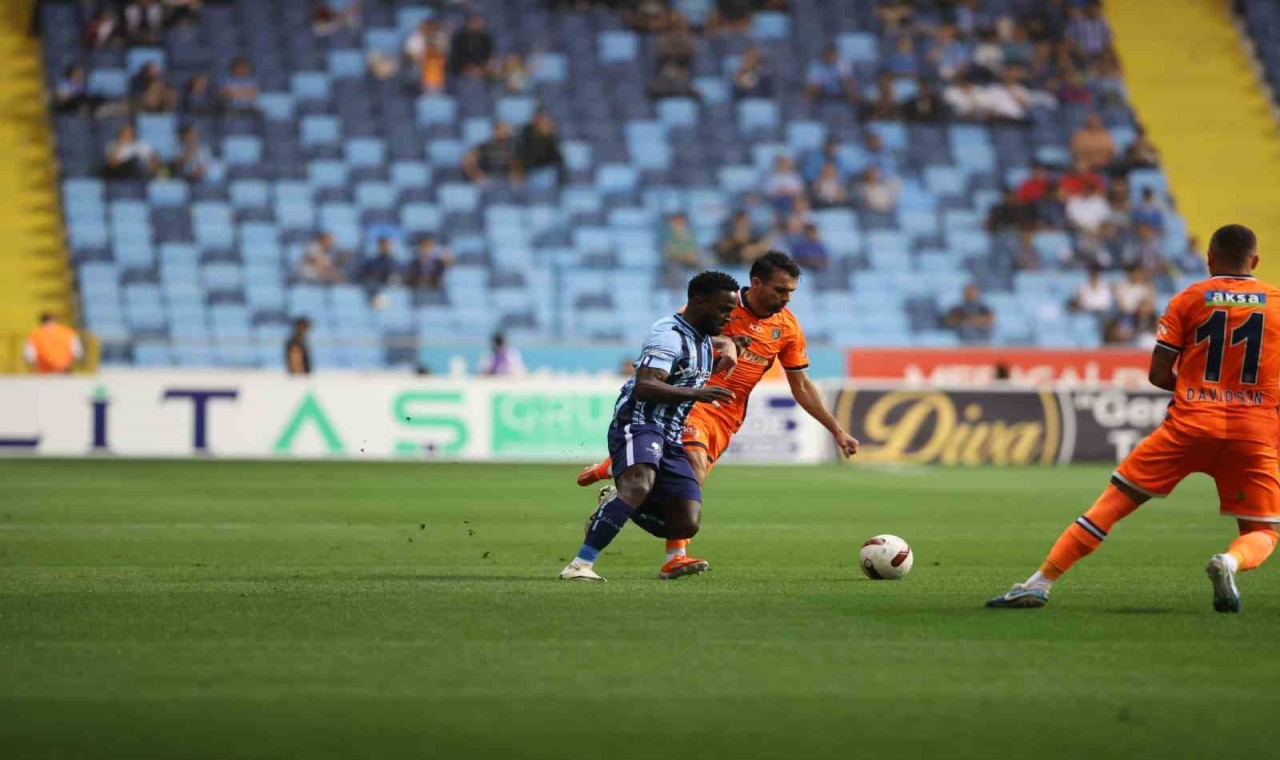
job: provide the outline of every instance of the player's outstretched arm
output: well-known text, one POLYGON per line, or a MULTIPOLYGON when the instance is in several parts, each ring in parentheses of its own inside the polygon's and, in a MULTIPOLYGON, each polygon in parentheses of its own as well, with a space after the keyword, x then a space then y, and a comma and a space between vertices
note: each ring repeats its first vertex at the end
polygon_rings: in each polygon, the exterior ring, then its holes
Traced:
POLYGON ((733 392, 727 388, 716 386, 708 386, 701 388, 686 388, 672 386, 666 382, 669 375, 667 371, 651 367, 642 367, 637 370, 634 391, 635 399, 642 402, 665 404, 676 404, 691 401, 709 403, 729 402, 734 398, 733 392))
POLYGON ((799 405, 812 417, 822 424, 832 435, 839 450, 847 457, 856 454, 860 445, 859 441, 844 430, 826 407, 820 390, 804 370, 786 371, 786 375, 793 396, 799 405))
POLYGON ((711 338, 713 347, 718 353, 713 370, 713 372, 730 372, 736 366, 738 358, 738 345, 733 338, 721 335, 711 338))
POLYGON ((1157 343, 1152 354, 1149 372, 1149 381, 1158 388, 1168 391, 1175 390, 1177 377, 1175 367, 1180 354, 1157 343))

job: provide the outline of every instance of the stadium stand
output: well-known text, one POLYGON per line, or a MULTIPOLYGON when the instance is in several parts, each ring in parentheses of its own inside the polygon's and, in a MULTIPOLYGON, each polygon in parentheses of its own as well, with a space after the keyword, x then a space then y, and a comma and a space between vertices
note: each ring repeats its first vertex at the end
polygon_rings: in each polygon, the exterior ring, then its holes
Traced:
POLYGON ((745 261, 717 261, 712 251, 734 211, 747 210, 759 240, 796 251, 811 223, 824 250, 792 305, 813 341, 847 345, 956 345, 944 318, 973 281, 995 315, 994 344, 1089 347, 1131 340, 1147 316, 1067 308, 1095 265, 1117 281, 1127 266, 1146 272, 1164 298, 1200 270, 1154 154, 1130 109, 1103 22, 1084 9, 1024 0, 989 0, 973 5, 919 2, 912 17, 894 2, 796 0, 754 15, 743 33, 716 27, 708 0, 672 2, 695 27, 691 53, 663 85, 689 80, 686 96, 650 97, 661 36, 631 28, 639 21, 615 10, 558 10, 519 0, 473 2, 494 42, 494 73, 481 79, 448 73, 442 89, 434 81, 431 43, 417 60, 401 56, 410 35, 464 27, 465 17, 406 2, 368 0, 359 11, 320 20, 307 2, 207 2, 197 17, 170 26, 156 44, 91 43, 78 2, 48 2, 38 12, 49 90, 66 92, 69 67, 84 67, 86 102, 53 104, 64 209, 85 325, 100 337, 104 362, 153 366, 280 366, 279 346, 293 314, 312 317, 316 365, 358 368, 410 363, 418 342, 482 339, 498 328, 524 341, 631 341, 682 301, 664 262, 664 218, 683 212, 706 262, 745 276, 745 261), (515 183, 491 176, 476 184, 461 169, 469 150, 498 162, 511 147, 490 139, 495 120, 510 122, 519 136, 540 111, 556 125, 561 159, 515 183), (369 263, 383 238, 405 268, 424 234, 436 235, 452 252, 452 266, 414 289, 393 277, 374 286, 369 263), (332 232, 348 283, 301 282, 298 264, 318 231, 332 232), (795 175, 806 198, 828 159, 853 198, 811 210, 795 200, 795 175), (139 108, 138 72, 152 62, 181 96, 177 109, 139 108), (253 105, 219 109, 189 84, 200 76, 258 88, 253 105), (825 45, 835 45, 835 75, 853 83, 851 98, 806 95, 806 85, 832 73, 815 64, 825 45), (131 122, 147 148, 124 151, 142 160, 104 175, 122 127, 131 122), (1095 174, 1105 189, 1101 206, 1060 201, 1063 185, 1082 197, 1095 174), (1047 193, 1035 191, 1035 164, 1051 172, 1047 193), (1005 203, 1006 188, 1034 199, 1005 203), (249 63, 237 79, 228 73, 241 57, 249 63), (191 146, 179 139, 183 126, 194 127, 191 146))

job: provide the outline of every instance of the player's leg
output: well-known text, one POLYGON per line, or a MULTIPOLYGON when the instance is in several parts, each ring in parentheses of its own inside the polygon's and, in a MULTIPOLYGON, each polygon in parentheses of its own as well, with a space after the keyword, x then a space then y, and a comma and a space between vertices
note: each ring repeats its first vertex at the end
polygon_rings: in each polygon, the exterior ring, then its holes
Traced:
POLYGON ((654 487, 662 460, 663 437, 660 430, 653 426, 638 426, 628 425, 621 429, 611 428, 609 434, 610 449, 614 464, 616 491, 606 501, 604 494, 596 511, 588 522, 583 543, 573 561, 561 572, 560 577, 567 580, 604 580, 593 571, 593 566, 600 553, 615 538, 638 507, 645 503, 654 487))
POLYGON ((1213 555, 1205 570, 1213 586, 1213 606, 1216 612, 1238 612, 1242 604, 1235 577, 1237 573, 1257 568, 1272 554, 1280 537, 1277 523, 1280 519, 1280 481, 1276 474, 1278 462, 1274 449, 1263 445, 1244 442, 1225 443, 1220 469, 1212 473, 1218 487, 1221 512, 1237 518, 1239 533, 1226 552, 1213 555))
MULTIPOLYGON (((703 485, 715 461, 727 446, 732 434, 725 426, 714 419, 710 412, 704 412, 705 407, 695 407, 686 424, 682 437, 682 442, 685 456, 699 486, 703 485)), ((666 541, 664 562, 669 563, 678 557, 688 556, 689 538, 670 538, 666 541)))
MULTIPOLYGON (((690 465, 685 448, 679 445, 672 445, 667 448, 650 500, 661 508, 669 540, 687 541, 697 534, 700 526, 702 496, 701 485, 690 465)), ((669 556, 659 572, 659 579, 672 579, 705 572, 709 567, 707 561, 681 553, 669 556)))
POLYGON ((1185 475, 1195 470, 1190 453, 1192 444, 1176 439, 1164 428, 1159 428, 1133 451, 1116 470, 1109 485, 1091 507, 1059 536, 1039 569, 1022 583, 1016 584, 1006 593, 988 601, 987 606, 993 608, 1031 608, 1045 605, 1054 584, 1076 563, 1097 549, 1117 522, 1130 514, 1151 498, 1167 495, 1185 475))

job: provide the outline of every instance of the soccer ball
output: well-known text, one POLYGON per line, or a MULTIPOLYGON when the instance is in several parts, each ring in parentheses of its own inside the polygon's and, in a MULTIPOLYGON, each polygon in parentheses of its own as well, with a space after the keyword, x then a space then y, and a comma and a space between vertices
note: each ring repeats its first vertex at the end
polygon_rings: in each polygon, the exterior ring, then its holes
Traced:
POLYGON ((909 545, 900 537, 888 533, 869 538, 863 545, 860 551, 860 561, 862 570, 867 577, 873 580, 895 580, 905 577, 911 570, 913 563, 913 554, 909 545))

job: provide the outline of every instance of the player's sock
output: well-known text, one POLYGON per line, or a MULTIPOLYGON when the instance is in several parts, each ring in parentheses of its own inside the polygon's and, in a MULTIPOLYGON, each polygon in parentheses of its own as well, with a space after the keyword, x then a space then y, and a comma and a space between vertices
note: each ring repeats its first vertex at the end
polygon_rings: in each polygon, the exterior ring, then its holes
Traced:
POLYGON ((587 530, 584 542, 577 555, 576 564, 592 564, 603 549, 607 547, 622 529, 633 512, 633 508, 628 505, 619 497, 615 498, 601 506, 593 516, 587 530))
POLYGON ((1261 565, 1273 553, 1280 535, 1271 524, 1240 520, 1241 535, 1231 543, 1227 553, 1228 561, 1234 561, 1237 566, 1230 569, 1234 572, 1252 570, 1261 565))
POLYGON ((1116 522, 1134 511, 1139 505, 1110 483, 1093 506, 1063 532, 1055 543, 1038 572, 1046 581, 1056 581, 1077 562, 1098 548, 1116 522))
POLYGON ((678 556, 685 556, 687 552, 687 547, 689 543, 689 539, 668 539, 666 542, 666 561, 669 561, 678 556))
POLYGON ((1055 581, 1044 575, 1041 571, 1038 570, 1030 576, 1022 585, 1029 587, 1035 587, 1051 589, 1055 581))

